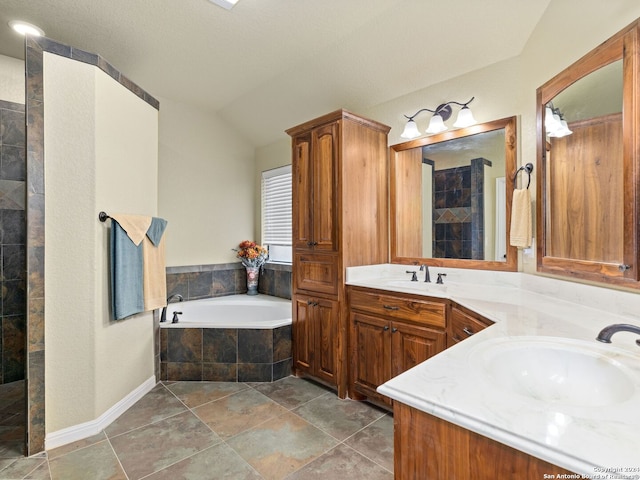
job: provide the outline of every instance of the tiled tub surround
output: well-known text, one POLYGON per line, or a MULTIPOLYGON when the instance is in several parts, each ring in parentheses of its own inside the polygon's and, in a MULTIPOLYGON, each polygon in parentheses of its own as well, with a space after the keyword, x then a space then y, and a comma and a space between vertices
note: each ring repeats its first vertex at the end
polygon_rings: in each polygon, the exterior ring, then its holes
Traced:
MULTIPOLYGON (((579 284, 530 274, 437 268, 431 268, 432 279, 439 272, 447 273, 444 286, 405 283, 389 285, 392 280, 407 280, 407 265, 382 265, 347 269, 347 284, 417 294, 422 287, 424 295, 448 298, 496 322, 494 325, 378 387, 380 392, 405 404, 577 473, 594 476, 600 468, 640 468, 640 394, 638 390, 625 402, 595 407, 583 407, 555 402, 543 402, 528 396, 515 394, 489 378, 474 356, 488 340, 496 342, 514 340, 518 337, 561 337, 570 341, 579 340, 593 345, 593 350, 604 348, 622 352, 640 360, 640 349, 635 343, 636 335, 622 332, 614 336, 612 345, 603 346, 594 340, 601 328, 614 323, 628 323, 640 325, 640 298, 638 294, 579 284)), ((640 379, 640 368, 633 368, 628 371, 637 384, 640 379)), ((610 476, 606 478, 638 478, 640 471, 622 473, 629 476, 610 476)))
POLYGON ((242 294, 229 296, 172 303, 167 308, 166 322, 160 328, 160 379, 166 381, 237 381, 270 382, 290 375, 292 364, 291 341, 291 301, 261 294, 249 296, 242 294), (174 312, 179 314, 179 322, 174 324, 172 320, 174 312))
MULTIPOLYGON (((221 264, 171 267, 167 268, 167 295, 180 294, 186 300, 191 300, 221 296, 246 293, 246 270, 240 262, 221 264)), ((260 293, 287 299, 291 299, 291 265, 269 263, 264 265, 260 273, 258 289, 260 293)))
MULTIPOLYGON (((185 301, 246 293, 246 270, 240 262, 233 263, 187 266, 167 267, 167 295, 181 294, 185 301)), ((156 377, 158 381, 167 380, 168 376, 185 380, 208 379, 213 364, 226 364, 228 362, 209 362, 197 361, 169 360, 166 356, 162 358, 163 345, 157 316, 155 320, 156 344, 156 377), (208 363, 207 369, 203 365, 199 379, 195 364, 208 363), (173 363, 172 368, 168 368, 168 363, 173 363)), ((268 263, 263 266, 260 275, 258 289, 259 293, 291 300, 291 265, 268 263)), ((247 362, 260 364, 264 363, 277 364, 272 374, 272 379, 280 378, 280 369, 290 372, 292 368, 285 365, 283 357, 277 360, 272 359, 265 362, 247 362)), ((216 379, 234 378, 230 365, 225 369, 219 365, 216 379)), ((261 378, 267 378, 266 367, 255 367, 264 373, 261 378)), ((242 372, 248 371, 249 367, 243 363, 242 372)), ((234 381, 245 376, 237 377, 237 366, 234 381)), ((289 326, 289 340, 291 335, 289 326)), ((175 332, 172 336, 179 335, 175 332)))
POLYGON ((290 375, 292 366, 291 341, 291 325, 271 329, 205 328, 160 328, 161 346, 160 376, 162 381, 216 381, 239 382, 270 382, 290 375))

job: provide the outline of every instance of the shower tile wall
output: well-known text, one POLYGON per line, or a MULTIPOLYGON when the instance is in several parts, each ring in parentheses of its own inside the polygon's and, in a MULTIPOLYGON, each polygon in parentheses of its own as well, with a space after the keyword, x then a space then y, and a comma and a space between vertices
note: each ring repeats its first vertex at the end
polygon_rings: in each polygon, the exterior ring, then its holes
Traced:
POLYGON ((0 327, 0 384, 25 379, 26 285, 26 227, 25 204, 26 156, 25 109, 24 105, 0 100, 0 266, 1 270, 0 327))
POLYGON ((467 166, 435 171, 434 176, 434 195, 435 199, 434 212, 435 233, 434 248, 434 258, 457 258, 470 259, 472 255, 471 200, 471 168, 467 166))

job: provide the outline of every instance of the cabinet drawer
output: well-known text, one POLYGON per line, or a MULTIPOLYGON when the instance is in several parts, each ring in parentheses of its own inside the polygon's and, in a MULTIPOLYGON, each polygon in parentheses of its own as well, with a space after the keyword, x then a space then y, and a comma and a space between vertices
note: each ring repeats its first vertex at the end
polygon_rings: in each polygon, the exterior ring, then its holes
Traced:
POLYGON ((298 290, 304 290, 317 293, 323 293, 333 295, 337 295, 340 282, 338 271, 338 263, 336 255, 306 254, 296 253, 294 261, 295 270, 294 274, 295 288, 298 290))
POLYGON ((451 331, 452 339, 456 342, 461 341, 482 330, 493 323, 491 321, 477 317, 474 317, 456 307, 452 307, 451 312, 451 331))
POLYGON ((403 297, 373 292, 365 292, 357 290, 350 290, 350 308, 365 312, 403 320, 409 320, 418 323, 441 327, 445 328, 445 315, 446 303, 425 300, 418 298, 403 297))

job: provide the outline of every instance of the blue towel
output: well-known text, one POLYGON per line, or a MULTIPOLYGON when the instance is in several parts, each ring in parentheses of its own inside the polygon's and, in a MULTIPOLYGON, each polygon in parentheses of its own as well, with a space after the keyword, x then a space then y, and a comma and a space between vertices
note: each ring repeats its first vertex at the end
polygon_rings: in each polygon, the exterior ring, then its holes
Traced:
POLYGON ((147 236, 152 243, 157 247, 159 244, 161 239, 167 225, 167 221, 161 218, 157 217, 152 217, 152 221, 150 226, 146 233, 147 236))
POLYGON ((137 247, 116 221, 112 221, 110 245, 112 312, 114 319, 118 320, 144 311, 143 280, 143 256, 142 243, 137 247))

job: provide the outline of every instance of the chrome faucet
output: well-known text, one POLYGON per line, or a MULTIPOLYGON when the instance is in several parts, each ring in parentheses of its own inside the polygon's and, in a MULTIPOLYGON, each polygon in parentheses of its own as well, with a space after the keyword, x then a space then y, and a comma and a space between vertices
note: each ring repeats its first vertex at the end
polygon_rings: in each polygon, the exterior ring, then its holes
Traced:
POLYGON ((429 266, 425 264, 421 265, 420 266, 420 271, 425 271, 425 277, 424 282, 430 283, 431 282, 430 277, 429 266))
POLYGON ((160 322, 166 322, 166 312, 168 304, 171 303, 172 300, 177 299, 178 302, 182 302, 184 300, 182 295, 178 294, 173 294, 167 298, 167 306, 163 307, 161 314, 160 322))
MULTIPOLYGON (((634 325, 628 324, 612 324, 602 329, 596 338, 596 340, 605 343, 611 343, 611 337, 616 333, 622 331, 630 332, 635 333, 640 335, 640 327, 634 325)), ((636 340, 636 344, 640 347, 640 340, 636 340)))

